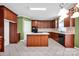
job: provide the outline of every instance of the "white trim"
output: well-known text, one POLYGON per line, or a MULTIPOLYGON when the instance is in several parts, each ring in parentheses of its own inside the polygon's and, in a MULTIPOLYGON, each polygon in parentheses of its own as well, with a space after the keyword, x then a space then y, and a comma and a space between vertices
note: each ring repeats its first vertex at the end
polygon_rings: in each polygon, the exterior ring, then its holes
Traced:
POLYGON ((75 47, 73 48, 77 48, 79 47, 75 47))
POLYGON ((9 22, 15 23, 17 22, 12 21, 8 19, 9 20, 5 19, 3 19, 9 22))

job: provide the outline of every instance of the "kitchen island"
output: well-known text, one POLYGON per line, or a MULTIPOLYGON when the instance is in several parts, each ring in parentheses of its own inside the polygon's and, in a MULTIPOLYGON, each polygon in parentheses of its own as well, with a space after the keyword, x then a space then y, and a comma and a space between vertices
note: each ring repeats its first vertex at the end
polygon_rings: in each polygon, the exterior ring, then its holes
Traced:
POLYGON ((37 30, 40 32, 49 32, 49 37, 53 39, 54 40, 67 48, 74 48, 74 40, 75 32, 75 28, 73 27, 64 27, 66 28, 62 28, 64 29, 62 30, 58 28, 42 28, 37 30))
POLYGON ((41 46, 45 47, 43 46, 48 46, 48 39, 49 33, 27 33, 27 42, 26 46, 31 47, 43 47, 41 46))

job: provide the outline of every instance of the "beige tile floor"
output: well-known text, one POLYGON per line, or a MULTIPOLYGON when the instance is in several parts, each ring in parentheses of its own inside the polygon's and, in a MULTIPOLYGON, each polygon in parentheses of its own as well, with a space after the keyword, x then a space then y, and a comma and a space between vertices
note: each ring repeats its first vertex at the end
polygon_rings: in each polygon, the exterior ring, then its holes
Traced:
POLYGON ((79 48, 66 48, 61 45, 60 44, 56 42, 52 39, 49 38, 48 42, 49 40, 49 46, 47 47, 26 47, 24 42, 22 41, 17 44, 11 44, 7 46, 6 47, 5 52, 0 52, 0 55, 3 56, 79 56, 79 48))

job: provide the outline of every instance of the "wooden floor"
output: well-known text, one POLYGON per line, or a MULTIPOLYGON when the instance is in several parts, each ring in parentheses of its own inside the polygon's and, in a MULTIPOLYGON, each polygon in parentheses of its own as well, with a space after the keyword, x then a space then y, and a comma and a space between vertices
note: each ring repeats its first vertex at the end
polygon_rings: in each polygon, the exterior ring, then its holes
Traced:
POLYGON ((79 48, 66 48, 61 45, 53 40, 51 39, 49 39, 49 46, 47 47, 26 47, 24 42, 22 41, 17 44, 11 44, 7 46, 6 47, 5 52, 0 52, 0 55, 3 56, 79 56, 79 48))

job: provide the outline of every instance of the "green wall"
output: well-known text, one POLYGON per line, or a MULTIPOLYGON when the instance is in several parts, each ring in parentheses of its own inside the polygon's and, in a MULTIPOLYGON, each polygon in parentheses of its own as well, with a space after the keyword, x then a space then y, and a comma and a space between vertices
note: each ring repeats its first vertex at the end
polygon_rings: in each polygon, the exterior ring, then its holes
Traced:
POLYGON ((18 24, 17 28, 18 26, 18 31, 20 34, 20 38, 22 41, 23 37, 23 18, 22 17, 18 17, 18 24))
POLYGON ((23 20, 29 21, 31 19, 28 17, 19 16, 18 19, 18 23, 17 28, 18 26, 18 31, 20 34, 20 40, 23 40, 24 38, 23 26, 23 20))
POLYGON ((79 47, 79 17, 75 19, 75 47, 79 47))

